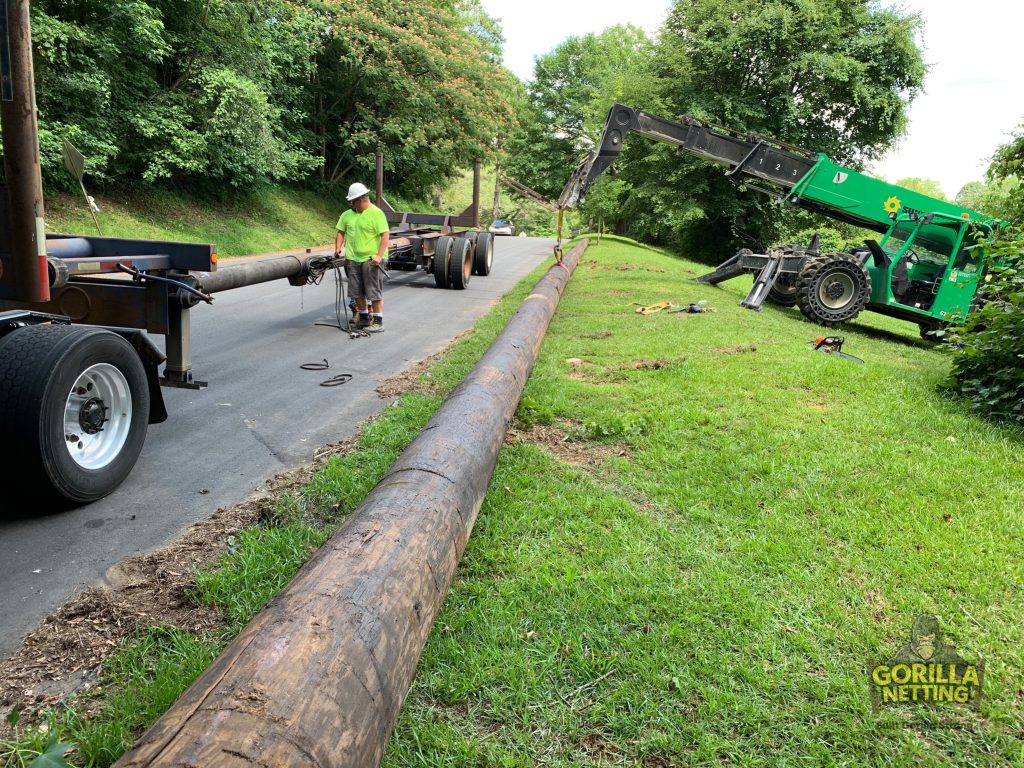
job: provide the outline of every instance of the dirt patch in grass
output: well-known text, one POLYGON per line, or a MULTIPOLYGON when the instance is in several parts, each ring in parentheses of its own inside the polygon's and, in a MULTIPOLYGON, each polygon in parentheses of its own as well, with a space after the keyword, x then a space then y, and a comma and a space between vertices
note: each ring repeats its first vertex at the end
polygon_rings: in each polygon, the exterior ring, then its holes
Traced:
MULTIPOLYGON (((210 518, 191 527, 172 545, 147 555, 128 558, 113 566, 106 574, 106 584, 86 589, 48 617, 26 639, 17 654, 0 662, 0 707, 6 709, 18 704, 24 711, 23 725, 43 710, 59 702, 96 677, 99 665, 127 638, 145 627, 171 625, 196 633, 215 632, 228 624, 220 609, 195 604, 191 597, 195 587, 194 570, 208 566, 226 552, 234 534, 259 522, 274 519, 276 499, 307 484, 314 468, 331 458, 351 451, 351 444, 347 441, 322 447, 315 455, 314 465, 279 474, 267 484, 267 490, 233 507, 218 509, 210 518)), ((7 721, 0 721, 0 739, 10 734, 7 721)))
POLYGON ((608 331, 601 331, 599 332, 594 332, 582 334, 576 337, 582 339, 592 339, 599 340, 608 338, 612 336, 612 332, 608 331))
POLYGON ((580 747, 591 757, 598 760, 611 762, 616 761, 622 756, 622 750, 616 745, 606 740, 599 735, 594 733, 590 733, 582 737, 580 741, 580 747))
POLYGON ((658 273, 667 273, 667 270, 656 268, 622 264, 616 265, 601 265, 595 260, 589 260, 585 262, 588 269, 599 271, 636 271, 658 273))
MULTIPOLYGON (((537 424, 527 430, 510 430, 506 435, 506 444, 529 443, 539 445, 547 450, 557 459, 566 464, 583 467, 598 466, 613 456, 632 458, 630 446, 625 442, 610 443, 573 439, 571 433, 560 426, 537 424)), ((574 429, 570 424, 569 429, 574 429)))
POLYGON ((651 370, 658 370, 666 367, 671 364, 669 360, 660 359, 656 360, 644 360, 632 361, 620 366, 620 369, 651 370))
POLYGON ((455 337, 440 351, 414 363, 402 372, 393 376, 382 379, 376 387, 376 391, 382 399, 398 397, 402 394, 408 392, 415 392, 425 394, 437 394, 438 390, 436 382, 421 379, 437 360, 443 356, 458 342, 472 331, 468 330, 455 337))
POLYGON ((738 346, 724 347, 713 348, 711 351, 719 354, 732 355, 749 353, 753 353, 758 351, 757 345, 742 345, 738 346))

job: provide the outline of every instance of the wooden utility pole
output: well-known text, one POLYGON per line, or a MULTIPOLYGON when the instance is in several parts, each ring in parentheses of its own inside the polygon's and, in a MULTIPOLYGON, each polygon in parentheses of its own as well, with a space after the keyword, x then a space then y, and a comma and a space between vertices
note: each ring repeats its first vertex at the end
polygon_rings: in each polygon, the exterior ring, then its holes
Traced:
POLYGON ((499 217, 500 199, 500 188, 501 166, 500 161, 496 161, 495 166, 495 183, 493 199, 492 214, 491 220, 492 222, 499 217))
POLYGON ((10 227, 12 264, 17 299, 24 302, 48 302, 50 297, 45 245, 44 213, 38 138, 38 129, 28 0, 0 0, 0 21, 4 22, 0 34, 0 114, 10 227))
POLYGON ((201 766, 205 768, 311 768, 370 768, 379 764, 429 634, 466 545, 507 432, 560 297, 588 242, 584 241, 547 272, 491 347, 346 523, 302 569, 116 766, 201 766))

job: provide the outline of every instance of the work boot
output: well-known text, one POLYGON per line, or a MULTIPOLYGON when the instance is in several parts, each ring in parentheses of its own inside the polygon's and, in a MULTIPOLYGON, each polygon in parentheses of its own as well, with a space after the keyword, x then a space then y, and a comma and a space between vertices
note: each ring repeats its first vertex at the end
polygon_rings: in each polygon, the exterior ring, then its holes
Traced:
POLYGON ((356 329, 365 329, 371 324, 371 320, 369 314, 360 314, 358 321, 356 323, 356 329))
POLYGON ((378 317, 374 317, 370 323, 366 328, 367 333, 379 333, 384 331, 382 318, 378 317))

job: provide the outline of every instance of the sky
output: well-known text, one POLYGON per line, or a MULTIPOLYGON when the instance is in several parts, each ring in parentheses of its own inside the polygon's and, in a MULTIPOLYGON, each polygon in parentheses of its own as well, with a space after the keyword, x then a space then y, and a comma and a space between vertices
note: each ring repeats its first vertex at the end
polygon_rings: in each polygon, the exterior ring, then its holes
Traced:
MULTIPOLYGON (((1024 122, 1024 75, 1021 32, 1024 27, 1024 4, 1011 0, 902 0, 901 7, 922 13, 925 24, 921 40, 925 61, 931 66, 922 92, 911 106, 909 130, 897 148, 869 169, 892 181, 909 176, 938 180, 947 196, 952 197, 969 181, 981 181, 995 147, 1007 141, 1015 127, 1024 122)), ((632 23, 654 35, 671 6, 670 0, 631 0, 625 3, 589 0, 481 0, 489 15, 500 18, 506 39, 504 63, 523 80, 532 78, 534 57, 549 52, 566 38, 600 31, 615 24, 632 23)))

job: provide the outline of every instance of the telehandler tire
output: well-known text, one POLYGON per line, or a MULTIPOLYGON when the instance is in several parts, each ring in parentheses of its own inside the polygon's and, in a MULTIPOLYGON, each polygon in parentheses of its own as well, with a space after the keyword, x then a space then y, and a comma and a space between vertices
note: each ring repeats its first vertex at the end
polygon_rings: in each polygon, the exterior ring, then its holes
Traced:
POLYGON ((783 307, 792 307, 797 305, 797 275, 786 273, 778 276, 775 282, 768 292, 767 299, 775 305, 783 307))
POLYGON ((840 254, 826 254, 808 259, 797 279, 796 302, 802 314, 810 321, 828 327, 834 327, 854 319, 867 305, 871 291, 870 277, 866 269, 851 257, 840 254))
POLYGON ((33 499, 39 512, 98 500, 116 489, 129 474, 141 453, 149 423, 150 397, 145 369, 135 349, 120 335, 102 328, 43 323, 18 329, 0 339, 0 467, 7 488, 15 488, 22 499, 33 499))
MULTIPOLYGON (((797 275, 792 273, 780 273, 767 294, 767 300, 778 306, 785 307, 792 307, 797 305, 797 275)), ((804 246, 791 244, 779 246, 786 255, 803 255, 804 246)))

